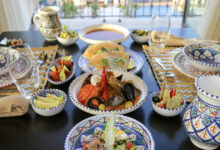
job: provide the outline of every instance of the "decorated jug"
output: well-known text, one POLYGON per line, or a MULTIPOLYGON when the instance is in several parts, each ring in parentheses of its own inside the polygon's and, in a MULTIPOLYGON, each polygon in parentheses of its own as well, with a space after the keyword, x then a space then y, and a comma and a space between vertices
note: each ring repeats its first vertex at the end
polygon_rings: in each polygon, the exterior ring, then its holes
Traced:
POLYGON ((34 15, 33 20, 35 24, 40 30, 41 34, 44 36, 47 41, 52 41, 56 40, 56 35, 61 32, 61 25, 59 20, 58 15, 59 10, 58 7, 52 6, 48 6, 46 7, 40 8, 38 12, 34 15), (38 24, 38 19, 40 22, 40 24, 38 24))
POLYGON ((189 105, 184 114, 183 120, 185 127, 186 130, 189 136, 192 143, 196 146, 202 149, 214 149, 218 148, 219 145, 220 147, 220 76, 216 75, 201 75, 203 76, 198 76, 195 81, 195 86, 197 89, 197 96, 191 104, 189 105))

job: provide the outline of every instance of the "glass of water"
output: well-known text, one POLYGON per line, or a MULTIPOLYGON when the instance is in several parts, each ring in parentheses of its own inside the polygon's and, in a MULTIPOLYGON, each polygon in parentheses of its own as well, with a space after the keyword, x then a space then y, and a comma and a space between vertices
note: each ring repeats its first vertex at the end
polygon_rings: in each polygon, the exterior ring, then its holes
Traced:
POLYGON ((165 46, 169 37, 170 31, 170 17, 169 15, 161 16, 157 15, 153 15, 152 17, 150 29, 149 40, 150 49, 153 50, 157 51, 158 50, 162 50, 165 46))
POLYGON ((40 86, 39 73, 39 68, 37 62, 34 58, 32 51, 29 45, 24 43, 24 44, 12 46, 9 48, 14 49, 15 49, 18 51, 19 55, 18 59, 16 61, 13 65, 9 72, 11 77, 19 92, 21 92, 23 96, 27 99, 30 99, 32 95, 33 94, 38 90, 40 86))

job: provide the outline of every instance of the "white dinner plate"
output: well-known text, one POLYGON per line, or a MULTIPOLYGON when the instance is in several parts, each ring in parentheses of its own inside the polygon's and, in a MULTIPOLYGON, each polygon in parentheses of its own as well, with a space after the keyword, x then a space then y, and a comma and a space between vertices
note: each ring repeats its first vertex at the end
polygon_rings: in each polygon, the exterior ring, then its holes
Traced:
MULTIPOLYGON (((130 73, 137 74, 139 72, 140 72, 144 65, 144 59, 137 53, 132 51, 132 50, 127 49, 124 51, 128 52, 130 57, 133 58, 136 65, 136 68, 133 69, 129 71, 130 73)), ((81 55, 78 62, 79 67, 85 72, 87 73, 91 72, 95 70, 94 67, 89 65, 89 60, 81 55)))

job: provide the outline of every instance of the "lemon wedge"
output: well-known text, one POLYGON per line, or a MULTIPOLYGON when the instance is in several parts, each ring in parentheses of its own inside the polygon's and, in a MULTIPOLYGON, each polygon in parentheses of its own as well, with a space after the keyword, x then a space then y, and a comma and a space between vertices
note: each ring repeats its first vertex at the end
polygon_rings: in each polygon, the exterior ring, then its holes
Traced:
POLYGON ((59 97, 55 96, 57 95, 46 93, 46 97, 51 99, 59 101, 59 103, 60 105, 63 101, 64 100, 64 96, 62 95, 59 97))
POLYGON ((56 100, 51 99, 46 97, 39 96, 35 96, 37 97, 37 100, 42 101, 48 103, 53 102, 51 103, 56 103, 56 100))
POLYGON ((131 70, 133 69, 137 67, 136 66, 135 62, 133 58, 130 58, 128 66, 128 68, 126 69, 131 70))
POLYGON ((59 101, 51 102, 50 103, 42 101, 36 99, 35 101, 34 99, 34 105, 41 108, 50 108, 55 107, 59 105, 59 101))

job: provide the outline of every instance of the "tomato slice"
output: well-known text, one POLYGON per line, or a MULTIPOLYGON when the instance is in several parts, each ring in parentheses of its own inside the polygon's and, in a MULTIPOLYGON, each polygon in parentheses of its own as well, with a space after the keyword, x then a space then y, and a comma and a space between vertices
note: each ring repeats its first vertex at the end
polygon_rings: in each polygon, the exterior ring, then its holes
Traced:
POLYGON ((130 150, 134 145, 132 142, 128 142, 125 146, 126 149, 130 150))

